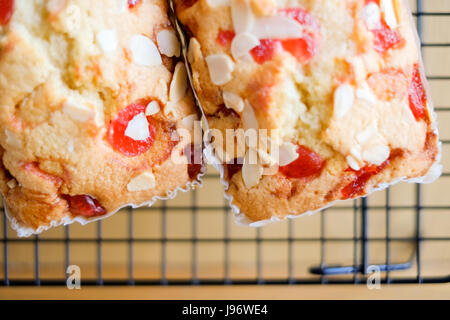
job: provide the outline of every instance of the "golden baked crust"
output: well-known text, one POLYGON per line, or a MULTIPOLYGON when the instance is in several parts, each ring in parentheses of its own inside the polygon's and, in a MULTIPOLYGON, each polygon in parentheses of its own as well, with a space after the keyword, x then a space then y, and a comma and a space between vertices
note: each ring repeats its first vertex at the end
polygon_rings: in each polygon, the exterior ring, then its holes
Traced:
POLYGON ((186 119, 193 119, 197 114, 192 95, 183 76, 183 65, 178 65, 177 40, 167 14, 168 8, 166 1, 89 0, 14 0, 11 18, 0 27, 0 138, 1 166, 0 185, 13 224, 21 235, 42 231, 48 227, 77 220, 83 223, 109 214, 128 204, 140 205, 149 203, 156 197, 165 197, 197 180, 201 165, 193 168, 186 163, 175 163, 171 156, 180 154, 182 158, 192 142, 177 135, 178 129, 193 130, 186 119), (161 111, 135 121, 150 122, 151 136, 136 137, 127 133, 127 138, 113 136, 112 124, 117 123, 122 111, 144 106, 156 100, 161 111), (127 141, 131 138, 145 145, 145 151, 133 149, 127 141), (176 69, 180 71, 179 79, 173 76, 176 69))
MULTIPOLYGON (((260 156, 256 167, 247 167, 244 174, 242 165, 223 165, 224 176, 233 205, 252 222, 281 218, 318 210, 336 201, 364 196, 374 190, 402 180, 418 181, 428 173, 427 182, 440 176, 440 148, 431 101, 428 94, 415 32, 406 0, 290 0, 288 9, 285 1, 232 0, 228 1, 201 0, 193 1, 175 0, 177 16, 191 38, 188 53, 194 86, 211 128, 223 131, 232 128, 246 128, 246 107, 257 118, 257 129, 278 130, 280 140, 277 145, 291 148, 296 145, 298 158, 261 176, 260 166, 268 170, 267 165, 260 156), (240 97, 228 106, 224 96, 230 94, 240 97), (274 21, 285 26, 291 34, 281 32, 274 21), (239 51, 246 44, 251 51, 239 51), (264 38, 270 35, 282 38, 264 38), (299 36, 291 38, 297 31, 299 36)), ((226 150, 214 143, 216 156, 224 163, 244 156, 243 152, 226 150)))

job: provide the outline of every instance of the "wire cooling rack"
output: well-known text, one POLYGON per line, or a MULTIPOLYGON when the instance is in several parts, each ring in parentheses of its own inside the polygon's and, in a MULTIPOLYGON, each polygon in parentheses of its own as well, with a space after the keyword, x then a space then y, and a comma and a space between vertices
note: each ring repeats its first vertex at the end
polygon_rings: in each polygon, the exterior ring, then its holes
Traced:
MULTIPOLYGON (((83 227, 76 225, 57 228, 35 238, 19 239, 10 228, 5 215, 0 220, 0 285, 7 286, 29 285, 65 285, 68 266, 75 265, 80 268, 82 285, 177 285, 290 284, 364 283, 373 270, 379 270, 383 283, 429 283, 450 282, 450 175, 448 171, 434 184, 425 186, 401 184, 367 198, 341 204, 314 216, 283 222, 260 229, 248 229, 234 224, 231 211, 223 199, 219 177, 211 167, 204 179, 204 187, 171 200, 158 202, 153 208, 124 209, 112 218, 83 227)), ((421 37, 426 65, 440 122, 444 153, 444 166, 449 169, 450 124, 450 54, 450 9, 450 0, 410 1, 415 11, 418 30, 421 37)))

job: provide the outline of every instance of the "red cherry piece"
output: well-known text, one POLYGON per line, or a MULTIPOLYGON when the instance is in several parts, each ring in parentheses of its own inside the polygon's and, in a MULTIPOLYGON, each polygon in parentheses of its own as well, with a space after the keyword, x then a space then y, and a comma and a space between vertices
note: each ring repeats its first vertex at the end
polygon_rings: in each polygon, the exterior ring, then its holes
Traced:
POLYGON ((397 48, 401 46, 404 41, 399 32, 395 30, 391 30, 387 24, 383 20, 381 23, 381 28, 372 30, 374 37, 374 49, 378 52, 383 54, 390 49, 397 48))
POLYGON ((149 121, 149 130, 150 136, 146 139, 137 141, 125 135, 128 124, 135 116, 141 113, 145 113, 146 105, 137 103, 129 105, 128 107, 120 111, 116 118, 111 122, 108 129, 107 138, 112 147, 117 151, 129 157, 134 157, 142 154, 150 149, 153 144, 156 134, 156 129, 152 122, 150 117, 146 117, 149 121))
POLYGON ((243 159, 241 158, 235 158, 237 159, 233 159, 230 163, 225 164, 225 165, 227 169, 227 174, 228 180, 231 180, 235 174, 236 174, 242 170, 243 164, 242 165, 243 159))
POLYGON ((281 42, 278 40, 267 39, 263 39, 260 41, 260 45, 251 50, 251 54, 253 58, 258 64, 262 64, 266 62, 267 61, 269 61, 274 57, 276 53, 281 51, 282 49, 281 42))
POLYGON ((78 216, 88 217, 88 218, 92 217, 101 216, 106 214, 106 209, 101 206, 98 200, 88 195, 77 195, 75 196, 63 195, 63 198, 68 202, 69 206, 69 210, 73 215, 78 216))
POLYGON ((320 26, 317 20, 310 14, 305 10, 301 8, 285 8, 287 9, 282 9, 278 11, 283 14, 287 17, 293 19, 294 19, 304 26, 307 26, 315 30, 315 31, 319 30, 320 26))
POLYGON ((128 0, 128 7, 131 9, 135 7, 136 6, 141 3, 141 0, 128 0))
POLYGON ((13 14, 14 10, 14 0, 0 0, 0 25, 2 25, 3 26, 8 24, 13 14))
POLYGON ((320 30, 320 25, 318 21, 310 14, 305 10, 301 8, 289 8, 285 9, 281 9, 279 12, 283 14, 287 17, 295 20, 304 26, 309 27, 309 30, 305 30, 305 35, 300 39, 289 39, 283 41, 283 48, 290 53, 302 64, 306 63, 314 57, 317 52, 318 46, 319 45, 318 36, 317 32, 320 30))
MULTIPOLYGON (((384 54, 387 50, 398 47, 402 45, 404 41, 399 32, 391 29, 386 23, 383 18, 381 22, 381 26, 379 29, 371 30, 374 36, 374 48, 378 53, 384 54)), ((365 3, 367 5, 371 3, 375 3, 380 7, 380 0, 366 0, 365 3)))
POLYGON ((343 188, 341 192, 344 199, 350 199, 364 194, 365 186, 366 186, 371 177, 375 176, 382 171, 385 167, 389 165, 390 161, 389 159, 379 166, 371 165, 366 166, 359 171, 349 170, 356 173, 356 178, 349 184, 343 188))
POLYGON ((297 59, 299 63, 304 64, 311 60, 315 55, 317 51, 317 45, 313 34, 306 32, 303 38, 299 39, 290 39, 282 41, 282 45, 284 49, 290 53, 297 59))
POLYGON ((428 115, 426 107, 427 103, 427 98, 424 86, 422 81, 419 64, 415 63, 414 67, 412 79, 408 90, 409 96, 409 102, 410 108, 413 114, 417 121, 423 119, 427 121, 428 119, 428 115))
MULTIPOLYGON (((315 32, 319 30, 319 24, 317 20, 305 10, 300 8, 288 8, 279 10, 279 13, 297 21, 301 24, 307 26, 311 30, 306 30, 304 37, 297 39, 287 39, 283 40, 275 39, 264 39, 260 40, 260 45, 256 47, 250 52, 255 61, 259 64, 262 64, 270 60, 279 52, 284 49, 286 51, 290 53, 302 64, 306 63, 314 57, 317 51, 318 45, 318 38, 315 32)), ((229 47, 236 34, 233 30, 220 30, 216 39, 217 42, 224 47, 229 47)))
POLYGON ((236 34, 233 30, 220 30, 217 37, 216 41, 221 45, 224 47, 228 47, 230 46, 232 41, 236 34))
POLYGON ((261 64, 272 59, 274 55, 283 49, 291 54, 302 64, 306 63, 314 57, 317 51, 318 45, 318 38, 316 33, 319 29, 319 24, 317 20, 305 10, 300 8, 288 8, 279 10, 279 13, 298 22, 303 25, 309 27, 310 30, 306 30, 305 34, 302 38, 281 40, 277 39, 262 39, 260 45, 252 50, 251 53, 254 59, 257 63, 261 64))
POLYGON ((203 157, 202 148, 200 147, 196 147, 192 142, 184 151, 185 156, 188 158, 188 174, 190 179, 195 181, 198 177, 203 168, 203 157))
POLYGON ((286 166, 280 167, 280 171, 286 176, 292 178, 305 178, 320 174, 323 169, 325 165, 325 162, 318 153, 315 152, 304 146, 298 146, 297 152, 299 155, 298 159, 286 166))

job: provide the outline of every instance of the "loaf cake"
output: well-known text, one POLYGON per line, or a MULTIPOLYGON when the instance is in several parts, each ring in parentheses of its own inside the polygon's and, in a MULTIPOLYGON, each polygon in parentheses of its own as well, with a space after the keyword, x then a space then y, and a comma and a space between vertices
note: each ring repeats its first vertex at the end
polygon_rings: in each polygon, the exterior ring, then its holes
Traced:
POLYGON ((38 233, 51 227, 76 221, 84 223, 107 217, 126 205, 139 206, 152 203, 157 199, 173 197, 177 190, 186 190, 198 181, 203 169, 201 159, 194 164, 191 160, 197 149, 201 154, 201 144, 194 144, 194 124, 199 115, 188 85, 185 66, 180 57, 180 44, 168 15, 168 2, 163 0, 146 1, 142 0, 6 0, 0 2, 0 153, 1 159, 0 186, 8 216, 21 237, 38 233))
POLYGON ((189 44, 187 52, 194 88, 211 130, 211 155, 218 164, 231 202, 239 221, 254 226, 322 209, 337 201, 358 198, 402 180, 413 182, 431 182, 440 176, 440 149, 436 121, 422 64, 419 44, 406 0, 174 0, 175 10, 189 44), (249 145, 245 134, 243 143, 237 132, 258 132, 257 144, 249 145), (264 132, 268 139, 259 139, 264 132))

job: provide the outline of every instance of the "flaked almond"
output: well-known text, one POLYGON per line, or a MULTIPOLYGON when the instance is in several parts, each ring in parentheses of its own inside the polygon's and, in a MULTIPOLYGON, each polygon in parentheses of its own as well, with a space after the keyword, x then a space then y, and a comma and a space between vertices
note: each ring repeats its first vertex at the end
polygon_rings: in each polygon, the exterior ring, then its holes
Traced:
POLYGON ((229 109, 232 109, 239 113, 243 112, 244 106, 244 101, 241 97, 234 93, 229 91, 224 91, 223 94, 223 98, 225 106, 229 109))
POLYGON ((245 156, 243 165, 242 170, 242 175, 244 182, 245 186, 249 189, 257 185, 261 179, 264 170, 262 165, 258 163, 257 159, 257 155, 255 151, 251 149, 249 149, 245 156))
POLYGON ((148 171, 141 174, 134 178, 128 183, 127 187, 128 191, 133 192, 144 191, 148 190, 153 189, 156 187, 156 180, 154 174, 150 171, 148 171))
POLYGON ((67 0, 49 0, 48 2, 47 0, 46 8, 51 14, 55 14, 59 12, 66 6, 67 2, 67 0))
POLYGON ((361 100, 363 100, 373 105, 377 102, 377 99, 375 95, 366 82, 362 87, 356 90, 356 97, 361 100))
POLYGON ((361 168, 358 162, 353 156, 350 155, 346 157, 346 160, 348 164, 350 167, 351 168, 356 171, 359 171, 361 168))
POLYGON ((357 160, 362 161, 361 148, 361 146, 357 145, 359 146, 355 146, 351 148, 350 152, 353 157, 357 160))
POLYGON ((213 84, 218 85, 223 85, 229 82, 232 78, 232 73, 234 70, 234 63, 228 55, 224 54, 218 54, 214 55, 211 55, 206 58, 206 61, 208 65, 210 77, 213 84))
POLYGON ((250 4, 248 0, 231 0, 231 11, 234 30, 237 34, 243 33, 252 30, 255 20, 253 12, 250 4))
POLYGON ((353 106, 355 98, 355 92, 354 87, 348 84, 343 84, 336 89, 334 95, 334 114, 337 119, 341 119, 350 111, 353 106))
POLYGON ((251 33, 259 39, 297 39, 303 37, 303 28, 301 24, 294 20, 283 16, 268 16, 256 19, 252 29, 251 28, 251 33))
POLYGON ((96 34, 96 40, 103 52, 108 54, 116 51, 118 46, 118 40, 117 33, 115 30, 111 29, 109 30, 103 30, 96 34))
POLYGON ((130 121, 129 122, 125 131, 125 136, 127 136, 136 141, 142 141, 147 139, 150 137, 149 126, 147 118, 143 112, 137 115, 130 121))
POLYGON ((230 0, 207 0, 207 4, 211 7, 214 8, 222 6, 229 6, 230 4, 230 0))
POLYGON ((191 130, 195 127, 194 126, 195 121, 198 121, 198 115, 196 114, 192 114, 187 116, 182 119, 183 126, 189 130, 191 130))
POLYGON ((161 31, 157 34, 157 38, 158 46, 160 50, 160 52, 168 57, 179 57, 180 55, 180 43, 177 37, 174 32, 166 29, 161 31))
POLYGON ((19 136, 19 135, 12 131, 8 129, 5 129, 6 141, 7 144, 14 147, 21 147, 22 145, 22 141, 19 136))
POLYGON ((288 165, 298 159, 299 155, 297 151, 297 147, 295 144, 288 142, 282 144, 279 148, 279 164, 280 166, 284 166, 288 165))
POLYGON ((14 189, 17 185, 17 181, 14 179, 9 180, 6 184, 7 184, 7 185, 10 189, 14 189))
POLYGON ((157 66, 162 64, 162 59, 157 47, 151 39, 145 36, 141 35, 134 35, 130 41, 130 48, 132 55, 133 62, 138 65, 146 66, 150 67, 153 66, 157 66))
POLYGON ((68 115, 73 119, 77 120, 78 121, 85 122, 90 120, 94 118, 95 114, 94 110, 84 105, 78 103, 70 99, 65 101, 63 105, 63 112, 68 115))
POLYGON ((347 61, 351 66, 353 68, 353 72, 356 83, 360 83, 364 82, 367 77, 367 72, 365 64, 363 58, 359 56, 358 56, 347 59, 347 61))
POLYGON ((100 128, 105 125, 105 115, 103 105, 99 103, 95 103, 97 104, 94 104, 94 114, 95 114, 94 118, 94 122, 96 126, 100 128))
POLYGON ((243 124, 243 125, 245 131, 250 130, 258 130, 259 128, 258 120, 257 119, 253 108, 248 101, 245 101, 244 106, 241 117, 243 124))
POLYGON ((129 4, 127 0, 118 0, 114 1, 114 2, 116 6, 116 10, 121 13, 126 12, 129 8, 129 4))
POLYGON ((192 64, 195 62, 196 53, 200 54, 200 58, 203 58, 201 51, 201 47, 200 44, 196 38, 192 37, 189 42, 189 45, 187 55, 188 62, 192 64))
POLYGON ((257 38, 253 35, 249 33, 242 33, 235 36, 233 40, 231 46, 231 52, 233 56, 236 60, 243 58, 244 60, 248 59, 249 51, 261 44, 260 43, 260 42, 258 38, 257 38))
POLYGON ((156 114, 160 112, 161 109, 159 103, 156 101, 151 101, 147 106, 145 111, 145 115, 147 116, 151 116, 156 114))
POLYGON ((397 28, 398 24, 394 6, 392 0, 381 0, 380 3, 381 13, 382 11, 386 24, 392 29, 393 29, 397 28))
POLYGON ((259 160, 263 166, 267 166, 271 167, 276 165, 277 164, 277 160, 274 158, 272 154, 265 150, 260 148, 261 149, 257 149, 257 153, 259 158, 259 160))
POLYGON ((359 133, 356 137, 357 140, 359 144, 364 144, 370 140, 377 132, 378 131, 376 122, 372 122, 365 130, 359 133))
POLYGON ((175 68, 172 81, 170 85, 170 102, 175 104, 176 103, 180 101, 185 96, 188 86, 187 76, 187 72, 184 63, 180 62, 178 62, 175 68))
POLYGON ((178 114, 177 109, 175 104, 171 102, 169 102, 165 105, 164 109, 164 113, 165 115, 169 115, 171 114, 176 118, 178 118, 178 114))
POLYGON ((384 145, 379 145, 369 148, 363 152, 363 160, 367 161, 368 163, 373 164, 378 166, 382 164, 389 158, 390 154, 390 149, 388 146, 384 145))
POLYGON ((376 3, 372 2, 370 2, 362 8, 360 15, 361 18, 364 22, 369 30, 374 30, 380 28, 381 24, 381 12, 379 7, 376 3))

